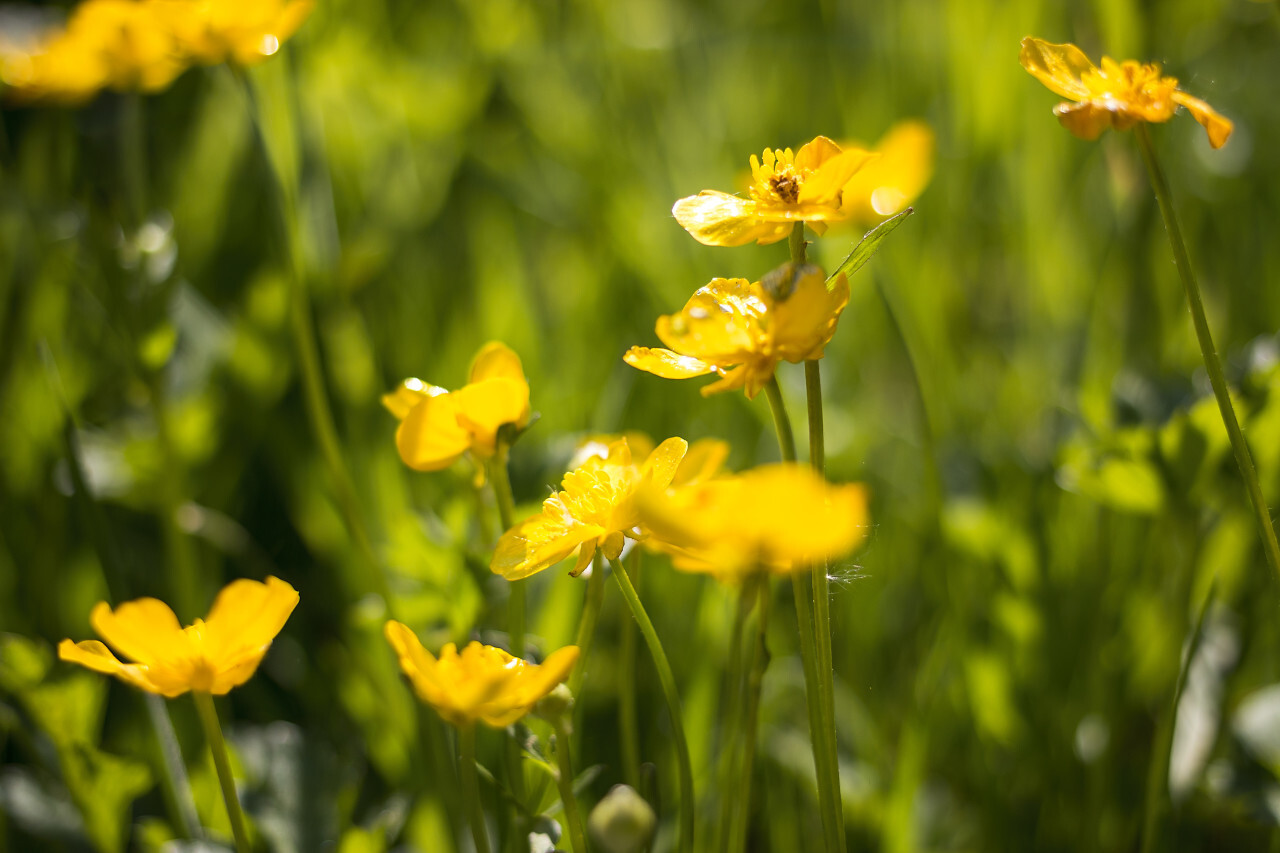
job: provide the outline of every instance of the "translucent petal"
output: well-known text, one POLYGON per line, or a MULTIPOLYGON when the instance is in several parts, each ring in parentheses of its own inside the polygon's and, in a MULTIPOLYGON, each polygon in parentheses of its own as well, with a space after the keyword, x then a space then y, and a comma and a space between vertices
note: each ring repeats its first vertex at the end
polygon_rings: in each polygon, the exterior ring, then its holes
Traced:
POLYGON ((405 380, 393 391, 381 397, 381 402, 397 419, 403 420, 412 408, 425 398, 448 393, 445 389, 431 385, 415 378, 410 378, 405 380))
MULTIPOLYGON (((255 666, 286 622, 298 603, 299 597, 292 585, 270 575, 264 583, 242 578, 225 586, 215 600, 204 625, 204 654, 218 672, 242 668, 252 659, 255 666)), ((237 684, 252 674, 252 667, 237 684)))
POLYGON ((529 387, 523 379, 501 378, 488 378, 470 384, 450 395, 456 410, 457 423, 470 434, 470 446, 481 455, 491 455, 495 449, 497 432, 504 424, 515 424, 521 426, 528 421, 530 411, 529 402, 529 387))
POLYGON ((705 190, 698 195, 684 198, 675 203, 672 212, 679 224, 701 243, 711 246, 741 246, 753 242, 768 244, 785 238, 790 230, 759 217, 756 202, 713 190, 705 190))
POLYGON ((660 340, 676 353, 700 359, 712 365, 725 366, 736 363, 755 348, 762 335, 761 319, 768 309, 757 288, 743 278, 727 279, 717 278, 698 290, 677 314, 661 316, 655 324, 655 331, 660 340))
POLYGON ((502 535, 491 561, 490 570, 510 580, 522 579, 558 563, 570 555, 581 544, 589 540, 593 541, 605 532, 598 526, 577 523, 566 515, 557 515, 544 509, 543 513, 522 522, 502 535))
POLYGON ((1061 124, 1079 138, 1087 140, 1095 140, 1109 127, 1115 123, 1115 114, 1110 110, 1088 101, 1081 103, 1060 103, 1053 109, 1061 124))
POLYGON ((76 663, 98 672, 116 676, 127 683, 151 693, 163 693, 147 676, 146 667, 138 664, 126 664, 117 659, 105 645, 98 641, 86 641, 75 643, 65 638, 58 646, 58 655, 61 660, 76 663))
POLYGON ((99 602, 91 612, 90 622, 96 633, 119 653, 132 661, 143 664, 153 664, 190 648, 190 643, 175 615, 168 605, 154 598, 143 598, 121 604, 114 612, 105 602, 99 602))
POLYGON ((1064 97, 1076 100, 1088 98, 1092 94, 1081 78, 1086 72, 1098 70, 1078 47, 1072 44, 1054 44, 1029 36, 1023 39, 1021 44, 1020 61, 1023 67, 1052 91, 1064 97))
POLYGON ((934 132, 926 123, 916 120, 906 120, 891 127, 877 144, 875 150, 881 156, 858 172, 843 189, 843 204, 861 221, 869 223, 897 214, 920 195, 932 177, 936 144, 934 132))
POLYGON ((716 367, 706 362, 691 356, 684 356, 666 349, 642 347, 633 347, 624 354, 624 361, 632 366, 663 378, 676 379, 690 378, 714 372, 716 367))
POLYGON ((1214 149, 1221 148, 1227 141, 1233 130, 1233 122, 1218 113, 1204 101, 1181 91, 1174 91, 1171 96, 1174 101, 1187 109, 1195 119, 1199 123, 1205 128, 1211 145, 1214 149))
POLYGON ((694 441, 690 444, 671 482, 672 487, 701 482, 712 478, 720 472, 730 452, 729 443, 718 439, 705 438, 694 441))
POLYGON ((396 433, 396 444, 403 463, 416 470, 427 471, 442 470, 450 465, 471 446, 471 437, 468 431, 459 424, 457 409, 450 393, 424 399, 415 406, 402 421, 396 433))
POLYGON ((493 378, 501 378, 525 381, 521 360, 517 354, 503 343, 494 341, 484 345, 473 359, 469 373, 469 383, 474 383, 493 378))
MULTIPOLYGON (((841 193, 845 185, 862 169, 877 159, 877 154, 860 149, 850 149, 827 161, 818 169, 806 178, 800 190, 799 205, 814 204, 829 205, 839 209, 841 201, 841 193)), ((838 211, 834 216, 822 218, 841 218, 838 211)))
POLYGON ((685 439, 678 437, 671 437, 662 442, 645 460, 642 466, 642 471, 649 482, 661 488, 666 488, 672 480, 689 446, 685 439))
POLYGON ((810 271, 800 277, 790 297, 776 303, 771 314, 770 332, 775 354, 793 363, 821 356, 824 347, 834 334, 839 317, 849 300, 849 289, 846 275, 837 276, 829 291, 822 270, 817 267, 808 267, 810 271))
POLYGON ((839 145, 827 137, 819 135, 801 147, 794 155, 794 162, 797 169, 802 170, 815 170, 841 154, 842 150, 839 145))

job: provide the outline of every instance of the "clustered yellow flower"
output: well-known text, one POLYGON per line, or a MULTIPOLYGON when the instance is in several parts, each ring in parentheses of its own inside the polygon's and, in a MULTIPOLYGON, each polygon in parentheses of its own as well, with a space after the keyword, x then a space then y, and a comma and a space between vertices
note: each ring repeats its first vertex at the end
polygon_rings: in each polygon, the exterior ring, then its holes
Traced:
POLYGON ((1161 67, 1154 63, 1143 64, 1133 60, 1118 62, 1104 55, 1100 69, 1096 67, 1076 45, 1054 44, 1029 36, 1022 40, 1020 60, 1024 68, 1052 91, 1075 103, 1059 103, 1053 110, 1063 125, 1081 139, 1094 140, 1109 126, 1124 131, 1139 122, 1165 122, 1171 119, 1179 106, 1185 107, 1205 129, 1212 147, 1219 148, 1227 142, 1234 125, 1205 102, 1177 89, 1177 78, 1161 76, 1161 67))
POLYGON ((517 431, 527 425, 531 415, 528 386, 518 355, 500 342, 489 342, 477 353, 470 368, 468 384, 454 393, 411 377, 382 399, 384 406, 401 421, 395 436, 397 448, 404 463, 415 470, 433 471, 445 469, 469 450, 480 460, 491 458, 496 452, 501 428, 511 424, 517 431))
POLYGON ((312 11, 314 0, 85 0, 73 9, 64 27, 51 30, 30 43, 0 42, 0 80, 9 98, 21 102, 39 101, 72 105, 86 101, 103 88, 124 91, 154 92, 166 87, 189 65, 229 62, 245 67, 267 59, 298 29, 312 11))
POLYGON ((513 724, 530 711, 536 703, 566 679, 579 654, 578 646, 567 646, 553 653, 540 665, 531 664, 500 649, 473 641, 460 652, 453 643, 445 644, 437 658, 426 650, 412 630, 392 619, 385 624, 384 633, 419 698, 436 709, 443 719, 458 727, 468 727, 479 721, 498 728, 513 724))
POLYGON ((722 378, 700 389, 704 395, 741 388, 752 398, 768 383, 780 361, 798 362, 820 358, 850 297, 847 278, 841 273, 828 285, 824 272, 818 266, 786 264, 758 282, 717 278, 696 292, 679 313, 658 318, 655 333, 670 349, 633 347, 623 356, 627 364, 665 378, 688 378, 715 373, 722 378))
POLYGON ((668 489, 646 488, 638 497, 641 520, 651 535, 645 542, 671 556, 674 567, 691 572, 708 572, 724 579, 734 579, 753 572, 791 573, 852 552, 868 533, 867 493, 863 485, 832 485, 806 465, 779 463, 761 466, 737 475, 720 477, 668 489))
POLYGON ((106 602, 98 602, 89 618, 95 632, 131 663, 121 662, 103 642, 62 640, 58 649, 60 658, 118 678, 145 691, 172 698, 192 690, 221 696, 250 678, 299 601, 298 593, 286 582, 269 576, 264 583, 245 579, 233 581, 220 592, 206 618, 184 628, 168 605, 152 597, 126 602, 113 610, 106 602))
POLYGON ((615 559, 621 554, 626 538, 639 539, 643 534, 638 528, 640 520, 635 501, 636 492, 643 487, 665 488, 671 483, 688 448, 688 442, 675 436, 661 443, 640 463, 635 463, 626 437, 609 444, 606 455, 590 455, 582 465, 564 476, 561 490, 545 500, 540 513, 518 524, 502 536, 491 561, 491 570, 509 580, 522 579, 558 563, 577 550, 578 558, 572 574, 577 575, 587 568, 598 548, 609 559, 615 559))

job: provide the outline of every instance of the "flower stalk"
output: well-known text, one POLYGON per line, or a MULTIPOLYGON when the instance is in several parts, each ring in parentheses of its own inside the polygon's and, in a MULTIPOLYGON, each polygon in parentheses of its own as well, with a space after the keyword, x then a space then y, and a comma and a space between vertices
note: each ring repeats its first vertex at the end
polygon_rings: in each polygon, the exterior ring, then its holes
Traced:
POLYGON ((694 789, 692 767, 674 675, 660 640, 621 562, 615 560, 613 575, 650 651, 668 708, 677 755, 680 797, 678 845, 676 849, 685 853, 694 851, 694 789))
POLYGON ((743 754, 742 765, 738 772, 739 793, 735 799, 738 816, 731 826, 727 850, 732 853, 746 850, 748 830, 750 824, 752 783, 757 739, 760 699, 764 675, 770 659, 767 643, 767 634, 771 593, 770 586, 765 580, 755 583, 752 592, 758 593, 759 601, 756 631, 756 641, 751 666, 745 687, 746 717, 742 747, 743 754))
POLYGON ((557 782, 564 810, 566 824, 570 840, 572 853, 587 853, 587 848, 581 815, 573 788, 574 777, 572 767, 570 747, 571 739, 564 720, 564 715, 553 717, 551 722, 556 736, 555 749, 557 764, 557 782))
MULTIPOLYGON (((618 713, 624 777, 628 785, 635 789, 640 788, 640 766, 639 725, 637 713, 635 676, 636 668, 636 627, 634 621, 624 620, 620 626, 619 653, 619 709, 618 713)), ((641 562, 642 548, 633 548, 630 555, 631 563, 631 579, 638 593, 641 581, 641 562)))
POLYGON ((1186 293, 1201 354, 1255 517, 1267 560, 1273 572, 1280 576, 1280 547, 1250 453, 1231 400, 1224 373, 1211 334, 1203 306, 1200 289, 1189 259, 1173 207, 1171 191, 1157 158, 1146 123, 1138 123, 1134 130, 1165 225, 1175 262, 1186 293))
POLYGON ((460 758, 459 767, 463 796, 467 803, 467 814, 477 853, 491 853, 480 796, 476 760, 476 736, 474 723, 458 726, 460 758))
MULTIPOLYGON (((509 445, 499 438, 495 455, 487 462, 488 476, 493 489, 502 531, 510 530, 514 525, 514 501, 508 468, 509 445)), ((525 585, 523 581, 517 580, 509 583, 508 616, 508 632, 510 651, 514 657, 524 656, 526 618, 525 585)))
POLYGON ((194 701, 214 762, 216 771, 232 830, 237 853, 249 853, 250 845, 244 817, 237 795, 226 745, 221 730, 211 694, 204 691, 192 691, 194 701))

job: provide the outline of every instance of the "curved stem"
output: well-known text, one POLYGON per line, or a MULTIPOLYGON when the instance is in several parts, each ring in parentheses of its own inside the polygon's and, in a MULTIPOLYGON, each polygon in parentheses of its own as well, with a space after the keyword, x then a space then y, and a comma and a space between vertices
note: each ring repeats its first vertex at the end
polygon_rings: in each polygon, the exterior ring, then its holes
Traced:
POLYGON ((759 596, 759 609, 757 619, 756 642, 751 669, 746 684, 746 720, 742 747, 743 757, 738 776, 739 791, 736 798, 738 817, 732 827, 727 850, 732 853, 746 849, 751 813, 751 795, 757 737, 760 698, 764 674, 768 666, 770 656, 767 646, 767 635, 770 607, 770 586, 765 578, 756 584, 759 596))
POLYGON ((193 691, 192 695, 212 754, 218 779, 234 837, 237 853, 249 853, 250 847, 244 818, 236 791, 226 746, 221 730, 212 697, 209 693, 201 691, 193 691))
MULTIPOLYGON (((508 447, 505 442, 499 441, 495 455, 487 464, 489 477, 494 493, 500 521, 504 533, 514 527, 514 500, 510 483, 508 463, 508 447)), ((526 621, 525 580, 517 580, 509 582, 508 618, 508 635, 511 654, 516 657, 524 657, 526 621)))
POLYGON ((1174 257, 1187 297, 1197 338, 1205 366, 1253 510, 1268 562, 1275 573, 1280 577, 1280 547, 1250 453, 1231 401, 1224 373, 1213 342, 1202 302, 1200 290, 1189 259, 1172 204, 1170 189, 1158 162, 1146 124, 1138 123, 1134 128, 1164 222, 1174 257))
POLYGON ((613 575, 649 648, 668 708, 677 755, 680 795, 678 850, 688 853, 694 851, 694 790, 691 760, 673 671, 655 630, 621 562, 615 562, 613 575))
POLYGON ((573 787, 574 778, 570 752, 570 737, 565 725, 563 716, 557 716, 551 721, 556 737, 555 749, 558 770, 557 781, 565 815, 572 853, 587 853, 587 846, 580 812, 573 787))
POLYGON ((460 754, 459 759, 459 770, 463 796, 467 803, 468 817, 477 853, 491 853, 481 804, 476 763, 476 741, 475 724, 471 723, 458 728, 460 754))

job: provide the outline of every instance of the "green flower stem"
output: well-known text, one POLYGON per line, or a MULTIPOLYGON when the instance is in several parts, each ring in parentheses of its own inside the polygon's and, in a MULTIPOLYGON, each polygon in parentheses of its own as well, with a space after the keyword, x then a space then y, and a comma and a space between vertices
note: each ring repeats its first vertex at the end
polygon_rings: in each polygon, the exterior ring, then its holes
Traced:
POLYGON ((572 853, 587 853, 587 848, 581 815, 573 788, 574 776, 572 769, 570 746, 571 739, 562 715, 551 720, 556 737, 555 750, 558 770, 557 781, 562 802, 570 841, 572 853))
POLYGON ((751 813, 751 795, 756 747, 760 700, 764 674, 770 659, 767 643, 767 635, 770 607, 771 590, 765 574, 755 583, 753 591, 758 591, 759 605, 757 620, 756 641, 752 664, 746 685, 746 719, 742 750, 742 765, 738 772, 739 791, 735 801, 739 816, 732 825, 727 852, 734 853, 746 850, 751 813))
POLYGON ((296 229, 290 226, 295 220, 292 201, 272 158, 263 131, 260 106, 252 84, 242 68, 234 71, 245 93, 250 121, 258 153, 270 177, 267 189, 276 236, 276 245, 282 256, 289 284, 289 323, 300 370, 308 419, 333 486, 340 513, 379 595, 383 597, 389 613, 395 614, 395 606, 387 573, 375 554, 364 521, 354 483, 342 455, 336 425, 328 398, 321 366, 319 348, 313 327, 313 314, 303 274, 300 242, 296 229))
POLYGON ((1268 563, 1276 574, 1280 577, 1280 547, 1250 453, 1231 401, 1225 377, 1213 342, 1202 302, 1200 290, 1189 259, 1172 204, 1171 192, 1155 153, 1146 124, 1140 122, 1134 128, 1164 222, 1174 257, 1187 297, 1197 338, 1208 375, 1252 506, 1268 563))
POLYGON ((463 796, 467 803, 468 817, 477 853, 491 853, 480 798, 476 759, 476 740, 475 725, 472 723, 458 728, 460 756, 459 761, 460 778, 463 796))
MULTIPOLYGON (((827 745, 821 711, 822 703, 817 670, 817 654, 812 609, 812 586, 803 572, 793 572, 791 576, 806 689, 806 698, 825 843, 828 853, 843 853, 842 832, 843 814, 838 785, 832 785, 833 778, 838 780, 838 766, 835 762, 834 746, 827 745)), ((796 460, 795 445, 789 418, 775 375, 765 387, 777 433, 782 461, 792 462, 796 460)))
POLYGON ((740 588, 731 634, 728 663, 726 667, 727 683, 724 695, 725 704, 723 734, 720 743, 720 816, 713 850, 729 850, 727 844, 733 833, 736 799, 732 794, 737 794, 736 785, 740 777, 739 748, 741 727, 745 702, 743 696, 746 680, 743 673, 742 654, 743 638, 747 618, 754 605, 756 580, 749 576, 740 588))
POLYGON ((656 669, 668 708, 675 742, 679 772, 680 805, 679 810, 679 841, 676 849, 685 853, 694 851, 694 807, 695 803, 692 767, 674 675, 657 634, 621 562, 615 560, 613 575, 647 644, 656 669))
POLYGON ((233 833, 237 853, 249 853, 250 847, 244 816, 238 799, 225 741, 222 734, 212 696, 205 691, 193 691, 192 695, 212 754, 218 779, 233 833))
POLYGON ((598 617, 604 597, 604 578, 605 568, 603 555, 598 551, 587 580, 587 588, 575 643, 579 649, 579 660, 573 669, 568 683, 570 691, 577 701, 585 673, 598 617))
MULTIPOLYGON (((501 526, 504 533, 514 527, 514 501, 510 482, 508 462, 509 446, 504 442, 499 440, 495 454, 488 464, 488 476, 493 489, 501 526)), ((513 656, 524 657, 526 619, 525 580, 514 580, 509 583, 508 618, 508 632, 510 652, 513 656)))
MULTIPOLYGON (((626 783, 638 791, 640 787, 640 754, 635 675, 636 667, 636 626, 632 620, 623 620, 619 628, 619 722, 623 770, 626 783)), ((631 579, 638 592, 641 584, 642 548, 633 548, 629 556, 631 561, 631 579)))
POLYGON ((161 755, 161 774, 164 791, 177 820, 176 828, 182 838, 199 839, 199 820, 179 744, 164 699, 157 694, 145 693, 145 700, 149 719, 155 732, 161 755))

